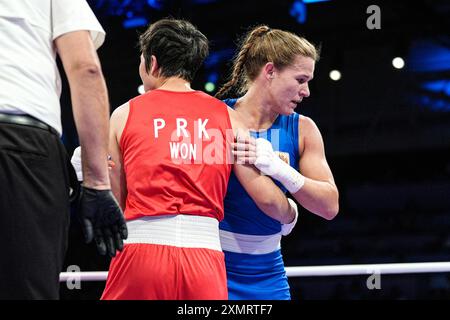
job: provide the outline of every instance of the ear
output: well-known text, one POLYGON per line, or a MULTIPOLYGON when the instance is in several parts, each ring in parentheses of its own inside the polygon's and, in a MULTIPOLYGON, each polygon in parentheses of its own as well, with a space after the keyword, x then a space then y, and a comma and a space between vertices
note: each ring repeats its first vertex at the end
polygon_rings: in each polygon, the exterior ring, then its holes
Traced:
POLYGON ((273 79, 275 71, 275 67, 273 62, 267 62, 264 66, 262 72, 263 70, 264 78, 265 78, 269 80, 273 79))
POLYGON ((159 67, 157 59, 154 55, 151 56, 150 71, 150 75, 157 76, 159 72, 159 67))

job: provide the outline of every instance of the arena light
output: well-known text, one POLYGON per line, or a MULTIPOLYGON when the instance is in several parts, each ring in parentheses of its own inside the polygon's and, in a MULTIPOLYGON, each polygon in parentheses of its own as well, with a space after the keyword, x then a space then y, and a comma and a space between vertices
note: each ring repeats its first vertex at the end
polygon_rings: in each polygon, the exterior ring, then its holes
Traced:
POLYGON ((133 18, 129 18, 123 21, 123 27, 126 29, 135 28, 147 25, 148 24, 148 20, 146 18, 142 17, 131 17, 133 18))
POLYGON ((432 80, 424 82, 421 86, 422 89, 438 94, 444 94, 449 97, 450 97, 450 79, 442 79, 438 80, 432 80))
POLYGON ((137 90, 139 94, 144 94, 145 92, 144 85, 140 85, 137 90))
POLYGON ((292 5, 290 11, 290 15, 295 18, 298 23, 303 24, 306 22, 307 12, 306 6, 304 2, 299 0, 296 0, 292 5))
POLYGON ((329 0, 294 0, 292 4, 289 12, 292 17, 294 17, 299 24, 303 24, 306 22, 307 16, 307 9, 306 4, 311 4, 331 1, 329 0))
POLYGON ((412 44, 408 58, 408 69, 414 72, 440 72, 444 73, 450 71, 450 47, 446 46, 444 42, 440 42, 436 40, 417 40, 412 44))
POLYGON ((205 90, 208 92, 212 92, 214 91, 216 87, 214 83, 212 82, 207 82, 205 85, 205 90))
POLYGON ((323 2, 327 2, 331 0, 304 0, 302 1, 306 4, 318 3, 323 2))
POLYGON ((403 58, 399 57, 395 57, 392 61, 392 66, 393 64, 394 68, 398 69, 402 69, 405 65, 405 60, 404 62, 403 58))
POLYGON ((216 89, 216 84, 218 80, 219 76, 220 75, 216 72, 210 72, 207 78, 207 82, 205 84, 205 89, 206 91, 211 93, 212 92, 216 89))
POLYGON ((429 109, 436 112, 450 112, 450 104, 449 100, 450 94, 450 80, 444 79, 439 79, 435 80, 430 80, 423 82, 420 86, 420 92, 410 96, 410 100, 415 104, 429 109))
POLYGON ((334 81, 338 81, 340 80, 342 76, 340 71, 336 70, 332 70, 331 72, 330 70, 329 77, 334 81))
POLYGON ((147 0, 147 2, 148 6, 152 8, 157 10, 161 10, 163 7, 163 1, 161 0, 147 0))

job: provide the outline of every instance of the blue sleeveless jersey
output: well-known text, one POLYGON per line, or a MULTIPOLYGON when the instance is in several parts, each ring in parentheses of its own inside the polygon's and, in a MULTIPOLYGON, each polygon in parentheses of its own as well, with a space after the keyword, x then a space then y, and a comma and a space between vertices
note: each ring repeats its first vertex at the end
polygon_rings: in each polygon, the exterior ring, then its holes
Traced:
MULTIPOLYGON (((256 204, 242 186, 232 171, 229 181, 226 196, 224 200, 225 212, 224 220, 220 224, 220 229, 241 234, 258 235, 269 235, 281 232, 281 226, 280 222, 268 216, 258 208, 256 204)), ((280 114, 271 127, 267 130, 256 132, 251 131, 251 135, 256 138, 265 138, 271 142, 274 150, 280 152, 284 155, 288 156, 290 165, 297 170, 299 161, 299 143, 298 139, 299 131, 298 125, 299 121, 299 114, 295 113, 288 116, 280 114)), ((223 101, 233 108, 238 99, 228 99, 223 101)), ((272 180, 277 184, 279 188, 285 192, 287 191, 278 181, 272 180)))
MULTIPOLYGON (((230 252, 224 249, 229 297, 232 300, 290 300, 289 286, 280 249, 266 254, 253 254, 230 252)), ((281 223, 270 217, 260 210, 232 172, 230 178, 224 203, 225 215, 219 226, 221 230, 239 234, 259 236, 267 236, 281 233, 281 223)), ((274 150, 280 152, 282 160, 288 159, 290 165, 298 171, 299 155, 299 143, 298 139, 299 133, 299 114, 295 113, 289 116, 279 115, 271 127, 267 130, 250 133, 255 138, 265 138, 271 142, 274 150)), ((238 99, 228 99, 223 101, 233 108, 238 99)), ((286 192, 286 190, 278 181, 274 180, 280 189, 286 192)))

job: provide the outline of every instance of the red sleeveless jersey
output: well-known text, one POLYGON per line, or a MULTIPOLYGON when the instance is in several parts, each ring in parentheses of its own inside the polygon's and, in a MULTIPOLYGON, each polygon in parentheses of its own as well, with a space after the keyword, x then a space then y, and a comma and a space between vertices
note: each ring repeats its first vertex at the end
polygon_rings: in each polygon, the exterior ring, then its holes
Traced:
POLYGON ((231 124, 226 104, 200 91, 176 92, 156 89, 130 100, 128 119, 122 134, 120 143, 128 192, 126 201, 125 216, 127 220, 148 216, 180 214, 189 214, 213 217, 221 221, 224 214, 223 203, 231 170, 231 166, 227 160, 227 139, 232 137, 231 124))

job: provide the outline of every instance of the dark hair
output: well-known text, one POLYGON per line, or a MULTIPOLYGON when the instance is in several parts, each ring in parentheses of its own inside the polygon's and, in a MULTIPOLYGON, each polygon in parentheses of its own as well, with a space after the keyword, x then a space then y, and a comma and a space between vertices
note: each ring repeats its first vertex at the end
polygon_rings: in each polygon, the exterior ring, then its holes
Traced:
POLYGON ((209 53, 208 42, 207 38, 193 25, 189 22, 184 20, 178 20, 170 18, 166 18, 153 23, 149 27, 139 38, 140 49, 145 59, 145 68, 148 73, 151 67, 151 56, 154 55, 157 59, 160 70, 160 75, 164 77, 178 76, 192 83, 196 73, 209 53))
POLYGON ((265 25, 259 25, 248 31, 240 41, 239 50, 234 59, 233 66, 230 78, 215 95, 219 98, 225 97, 231 92, 236 91, 238 95, 242 95, 247 91, 249 86, 256 78, 260 72, 262 67, 268 62, 273 62, 276 67, 281 69, 292 64, 296 56, 299 55, 312 58, 315 62, 319 60, 319 49, 304 38, 290 32, 278 29, 272 29, 265 25))

